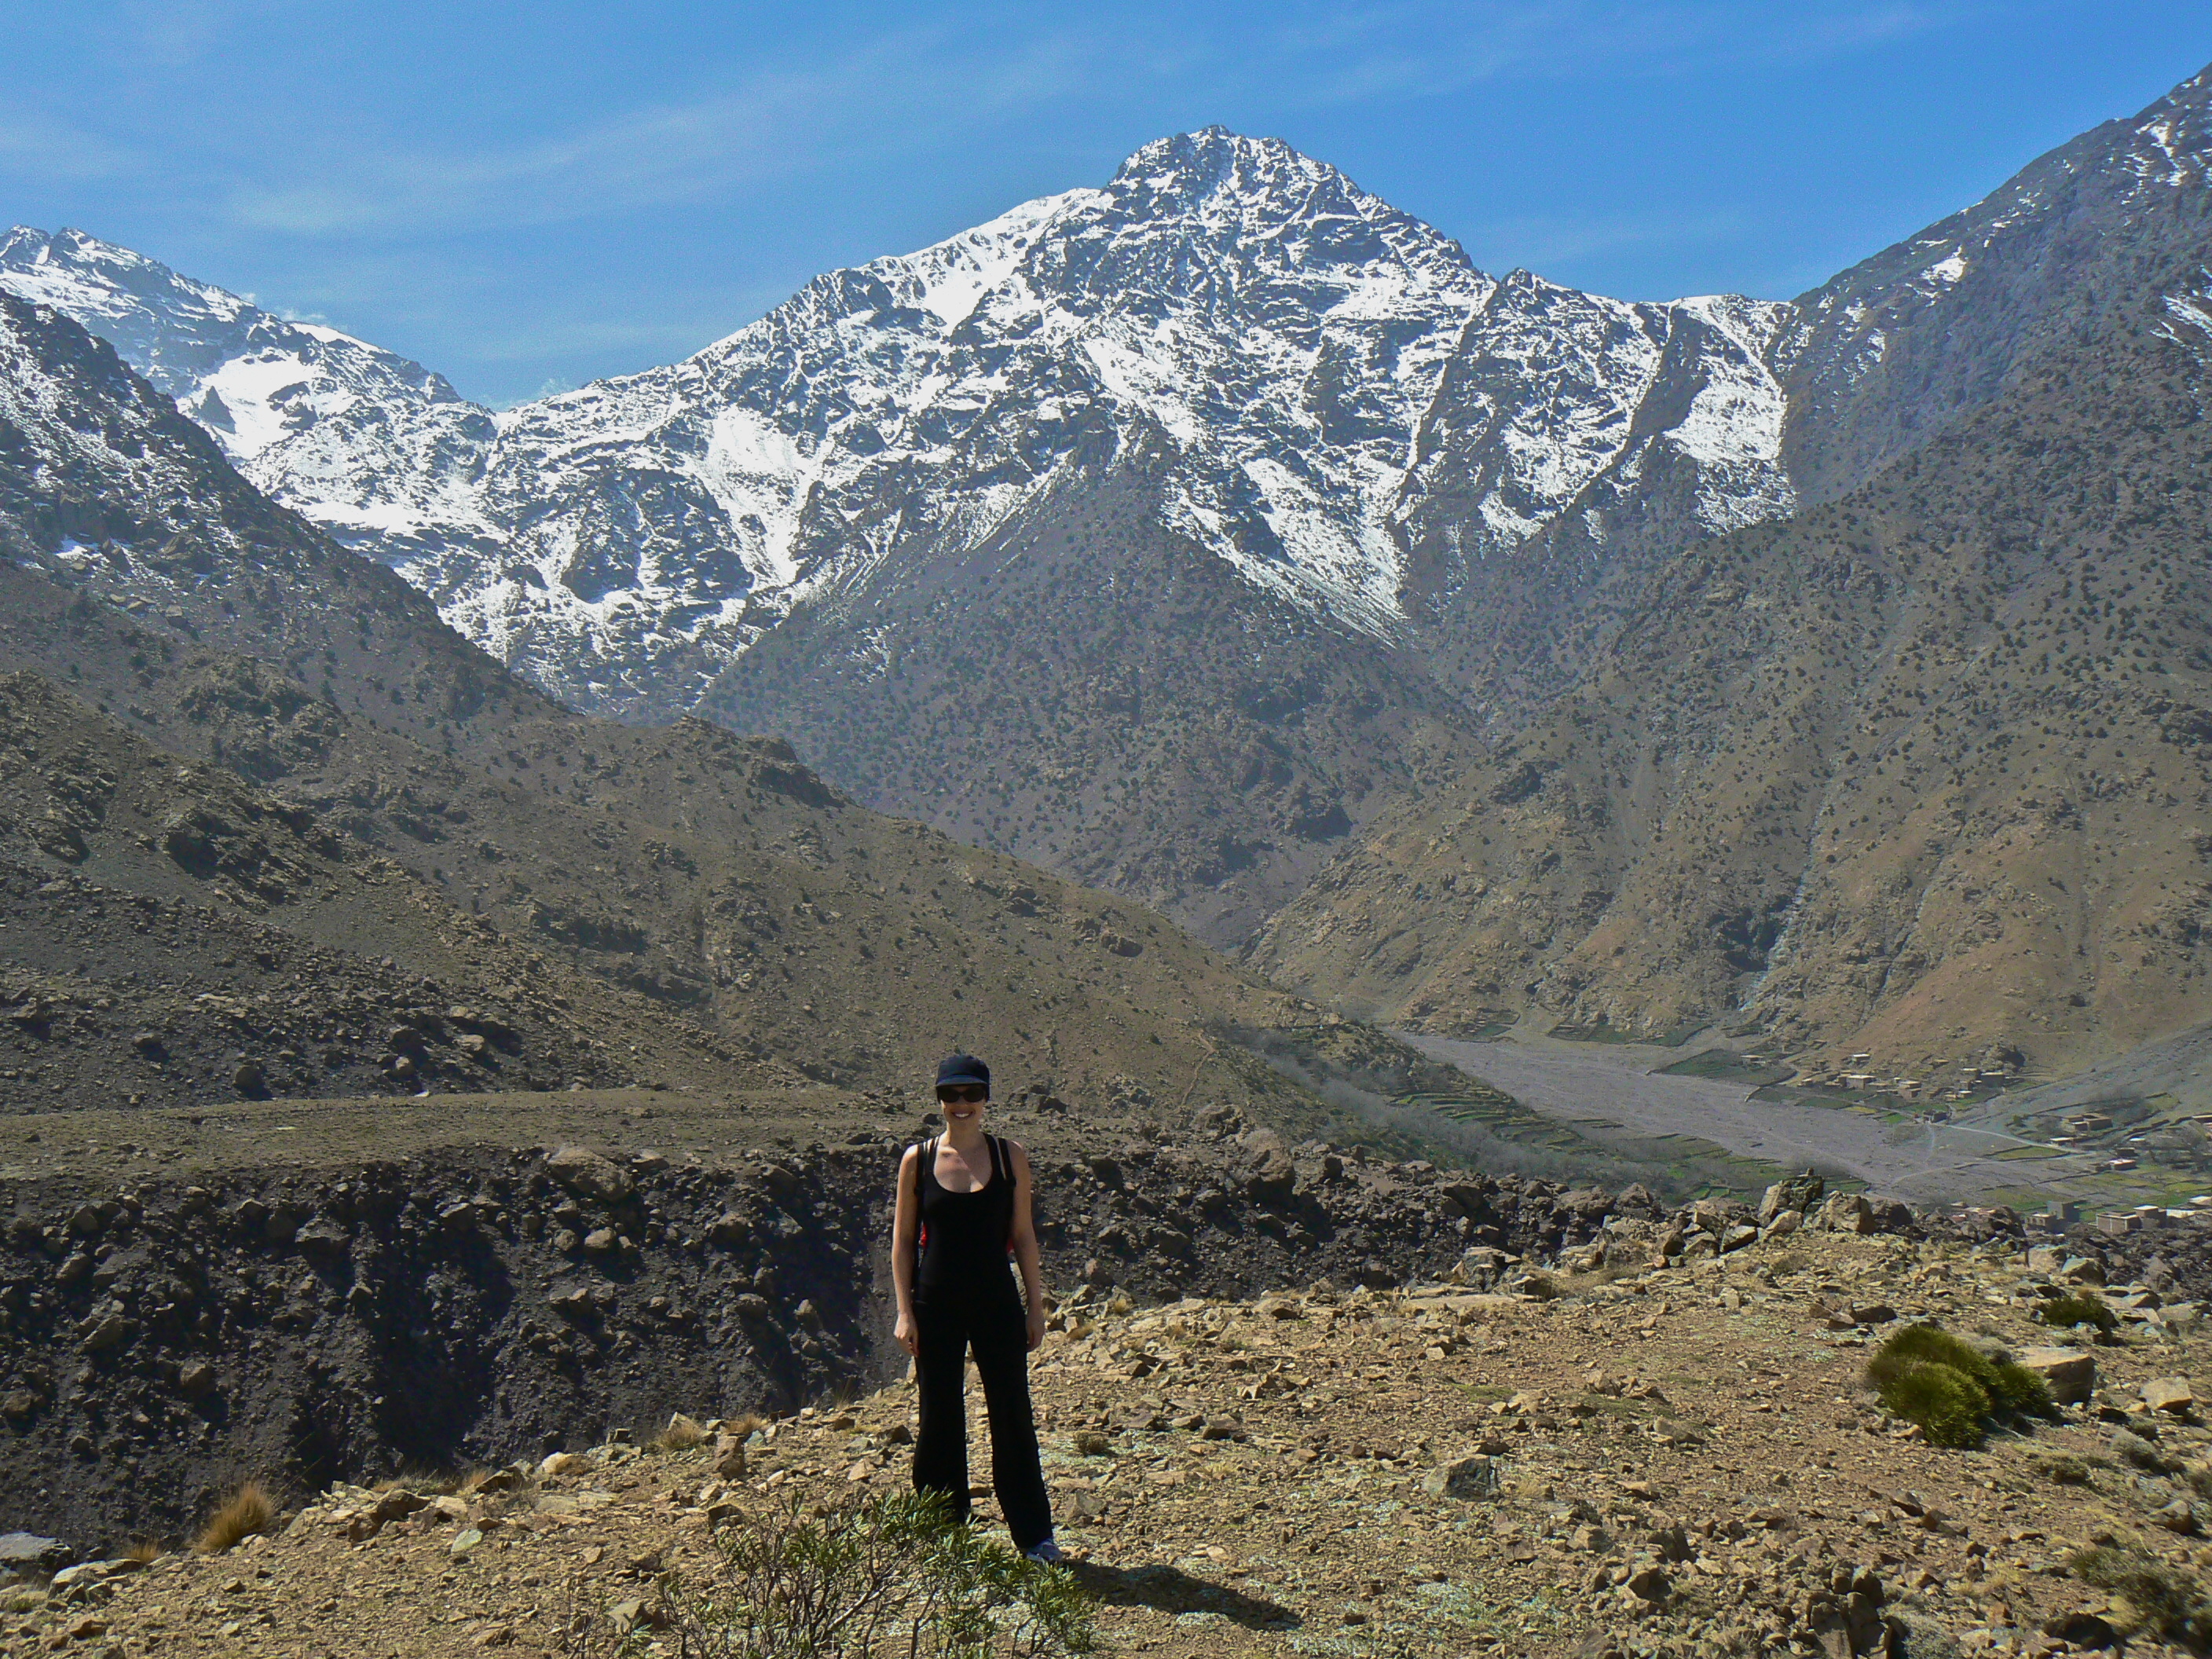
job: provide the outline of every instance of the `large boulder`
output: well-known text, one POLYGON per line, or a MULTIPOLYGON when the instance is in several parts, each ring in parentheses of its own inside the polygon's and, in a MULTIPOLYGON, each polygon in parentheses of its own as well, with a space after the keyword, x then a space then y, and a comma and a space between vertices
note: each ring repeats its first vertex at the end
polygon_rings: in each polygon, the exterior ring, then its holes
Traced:
POLYGON ((605 1204, 617 1203, 631 1197, 635 1186, 629 1171, 605 1156, 585 1147, 570 1146, 559 1148, 545 1158, 544 1173, 572 1194, 605 1204))
POLYGON ((66 1544, 52 1538, 20 1531, 0 1534, 0 1571, 12 1571, 23 1573, 50 1572, 64 1567, 72 1559, 74 1553, 66 1544))
POLYGON ((2075 1348, 2044 1347, 2027 1350, 2019 1356, 2019 1363, 2043 1380, 2054 1400, 2061 1403, 2080 1403, 2089 1399, 2095 1385, 2095 1364, 2094 1355, 2075 1348))
POLYGON ((1489 1456, 1472 1455, 1449 1462, 1428 1471, 1422 1478, 1423 1490, 1430 1495, 1473 1501, 1496 1499, 1502 1487, 1498 1465, 1489 1456))
POLYGON ((1820 1212, 1821 1224, 1829 1231, 1859 1235, 1869 1234, 1875 1230, 1873 1209, 1863 1197, 1856 1194, 1838 1194, 1828 1199, 1820 1212))
POLYGON ((1767 1187, 1758 1210, 1758 1223, 1763 1227, 1771 1224, 1779 1213, 1789 1211, 1810 1212, 1825 1194, 1825 1183, 1821 1177, 1809 1172, 1767 1187))

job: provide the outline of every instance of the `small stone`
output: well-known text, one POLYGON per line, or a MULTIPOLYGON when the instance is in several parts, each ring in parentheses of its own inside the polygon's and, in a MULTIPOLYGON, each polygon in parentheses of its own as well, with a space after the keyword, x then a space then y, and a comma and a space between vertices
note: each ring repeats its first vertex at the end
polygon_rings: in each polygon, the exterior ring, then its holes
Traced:
POLYGON ((725 1436, 718 1438, 714 1468, 717 1475, 726 1480, 738 1480, 745 1477, 748 1466, 746 1451, 743 1440, 732 1436, 725 1436))
POLYGON ((1474 1455, 1459 1458, 1429 1470, 1422 1478, 1422 1489, 1430 1495, 1472 1501, 1494 1500, 1499 1494, 1501 1486, 1500 1468, 1490 1456, 1474 1455))
POLYGON ((217 1379, 214 1365, 204 1360, 193 1360, 186 1363, 179 1369, 177 1385, 180 1392, 189 1395, 196 1396, 206 1394, 213 1389, 217 1379))
POLYGON ((2061 1403, 2081 1403, 2089 1399, 2095 1387, 2095 1361, 2094 1356, 2080 1350, 2060 1347, 2042 1347, 2027 1350, 2019 1356, 2019 1363, 2043 1380, 2054 1400, 2061 1403))
POLYGON ((1738 1224, 1728 1227, 1720 1236, 1719 1246, 1723 1254, 1733 1252, 1757 1242, 1759 1237, 1759 1229, 1747 1224, 1738 1224))
POLYGON ((483 1541, 484 1534, 481 1528, 469 1527, 457 1534, 449 1546, 449 1554, 457 1558, 467 1555, 483 1541))
POLYGON ((2189 1534, 2197 1531, 2197 1524, 2193 1509, 2186 1499, 2178 1498, 2154 1511, 2152 1517, 2158 1524, 2176 1534, 2189 1534))
POLYGON ((589 1231, 582 1239, 583 1247, 586 1251, 596 1254, 604 1254, 617 1249, 618 1237, 613 1230, 603 1227, 589 1231))
POLYGON ((2194 1405, 2193 1390, 2186 1379, 2176 1376, 2151 1380, 2142 1384, 2142 1397, 2149 1409, 2177 1415, 2185 1415, 2194 1405))
POLYGON ((111 1313, 87 1322, 81 1330, 82 1346, 88 1352, 99 1352, 120 1346, 136 1334, 137 1328, 134 1322, 118 1314, 111 1313))
POLYGON ((586 1460, 577 1453, 563 1451, 551 1454, 544 1458, 538 1465, 538 1474, 542 1479, 568 1474, 587 1467, 586 1460))
POLYGON ((1656 1565, 1650 1565, 1632 1572, 1624 1587, 1640 1600, 1655 1605, 1665 1601, 1671 1591, 1671 1583, 1665 1571, 1656 1565))
POLYGON ((1874 1326, 1893 1322, 1898 1316, 1896 1310, 1889 1304, 1881 1303, 1854 1304, 1849 1312, 1853 1323, 1859 1326, 1874 1326))

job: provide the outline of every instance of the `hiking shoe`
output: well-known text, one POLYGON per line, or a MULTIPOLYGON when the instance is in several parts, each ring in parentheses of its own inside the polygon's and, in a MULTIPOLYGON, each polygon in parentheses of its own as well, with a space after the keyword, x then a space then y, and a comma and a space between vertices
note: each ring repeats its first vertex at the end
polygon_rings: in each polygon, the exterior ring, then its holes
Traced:
POLYGON ((1026 1552, 1027 1559, 1046 1565, 1060 1565, 1064 1559, 1063 1553, 1054 1539, 1048 1537, 1026 1552))

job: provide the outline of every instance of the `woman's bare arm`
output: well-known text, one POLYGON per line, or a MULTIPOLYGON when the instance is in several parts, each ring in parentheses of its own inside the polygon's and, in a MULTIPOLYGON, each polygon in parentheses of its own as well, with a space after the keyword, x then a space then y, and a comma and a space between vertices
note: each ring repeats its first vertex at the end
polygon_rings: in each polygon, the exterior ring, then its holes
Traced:
POLYGON ((1034 1182, 1027 1151, 1018 1144, 1008 1141, 1015 1179, 1012 1243, 1022 1279, 1028 1316, 1028 1346, 1033 1351, 1041 1346, 1044 1332, 1045 1310, 1040 1250, 1034 1226, 1034 1182))
POLYGON ((891 1251, 896 1312, 895 1333, 899 1342, 911 1355, 919 1352, 913 1305, 913 1283, 919 1227, 918 1150, 909 1146, 902 1155, 897 1176, 891 1251))

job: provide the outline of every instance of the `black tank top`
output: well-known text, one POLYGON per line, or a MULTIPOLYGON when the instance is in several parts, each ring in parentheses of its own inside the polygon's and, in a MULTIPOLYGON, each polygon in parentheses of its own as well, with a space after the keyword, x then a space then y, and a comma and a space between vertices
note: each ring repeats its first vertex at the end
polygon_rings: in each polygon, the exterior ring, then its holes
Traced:
POLYGON ((992 1174, 986 1186, 969 1193, 953 1193, 942 1187, 934 1173, 940 1138, 934 1138, 917 1148, 921 1231, 917 1291, 941 1294, 981 1294, 1012 1289, 1007 1253, 1012 1226, 1014 1200, 1012 1164, 1002 1139, 987 1135, 992 1174))

